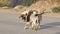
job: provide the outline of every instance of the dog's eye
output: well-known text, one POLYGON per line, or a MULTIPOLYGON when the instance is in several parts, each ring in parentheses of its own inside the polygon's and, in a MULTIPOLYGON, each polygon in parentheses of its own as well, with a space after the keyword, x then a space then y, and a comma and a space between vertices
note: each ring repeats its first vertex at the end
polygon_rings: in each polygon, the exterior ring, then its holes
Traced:
POLYGON ((21 17, 23 17, 22 15, 21 17))
POLYGON ((25 19, 25 17, 22 18, 25 19))
POLYGON ((24 17, 24 15, 21 15, 21 17, 24 17))
POLYGON ((27 16, 27 13, 26 14, 27 16))
POLYGON ((38 14, 35 14, 35 16, 38 16, 38 14))
POLYGON ((23 17, 21 18, 25 20, 26 18, 27 17, 23 17))

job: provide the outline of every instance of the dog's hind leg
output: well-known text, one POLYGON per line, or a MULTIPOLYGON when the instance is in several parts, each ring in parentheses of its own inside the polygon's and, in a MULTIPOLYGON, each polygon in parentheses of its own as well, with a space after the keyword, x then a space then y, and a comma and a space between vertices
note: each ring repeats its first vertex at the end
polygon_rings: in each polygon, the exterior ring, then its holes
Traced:
POLYGON ((39 27, 40 29, 40 23, 42 20, 42 15, 38 15, 38 19, 39 27))

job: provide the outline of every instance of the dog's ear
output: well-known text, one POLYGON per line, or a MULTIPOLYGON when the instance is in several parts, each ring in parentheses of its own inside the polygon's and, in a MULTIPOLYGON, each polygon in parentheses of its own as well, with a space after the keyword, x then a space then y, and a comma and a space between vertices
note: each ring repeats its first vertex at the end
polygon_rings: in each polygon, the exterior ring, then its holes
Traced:
POLYGON ((29 15, 27 13, 24 15, 29 15))
POLYGON ((30 9, 29 14, 32 14, 34 12, 31 10, 30 9))
POLYGON ((40 14, 35 14, 35 16, 38 16, 40 14))
POLYGON ((25 15, 23 14, 19 16, 19 19, 25 15))

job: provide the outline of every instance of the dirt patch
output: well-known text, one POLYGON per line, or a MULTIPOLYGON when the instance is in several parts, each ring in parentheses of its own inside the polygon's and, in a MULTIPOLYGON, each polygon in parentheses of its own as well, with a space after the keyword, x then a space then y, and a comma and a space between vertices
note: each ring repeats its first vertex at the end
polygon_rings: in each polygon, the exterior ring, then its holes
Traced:
POLYGON ((58 16, 59 18, 60 14, 60 13, 45 13, 52 16, 58 16))
POLYGON ((18 10, 11 8, 0 8, 0 11, 11 12, 20 12, 18 10))

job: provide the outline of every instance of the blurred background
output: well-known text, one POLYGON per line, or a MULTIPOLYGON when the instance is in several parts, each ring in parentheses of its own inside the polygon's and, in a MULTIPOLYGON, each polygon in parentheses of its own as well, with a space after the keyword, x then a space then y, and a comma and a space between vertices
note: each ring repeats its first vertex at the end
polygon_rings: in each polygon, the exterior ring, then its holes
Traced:
POLYGON ((46 9, 46 11, 52 12, 53 11, 53 12, 57 12, 58 13, 60 12, 60 0, 0 0, 0 7, 3 7, 3 8, 14 8, 18 10, 22 9, 21 10, 26 10, 26 9, 29 10, 29 9, 38 9, 38 10, 43 10, 46 9), (27 8, 28 8, 28 9, 27 8))

